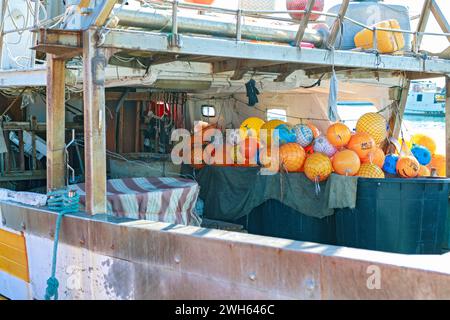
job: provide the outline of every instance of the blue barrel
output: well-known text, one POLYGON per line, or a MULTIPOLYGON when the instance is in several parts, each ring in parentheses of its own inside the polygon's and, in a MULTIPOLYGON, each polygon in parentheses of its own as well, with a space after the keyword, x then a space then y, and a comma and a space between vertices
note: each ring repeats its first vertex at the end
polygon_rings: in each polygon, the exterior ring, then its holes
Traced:
POLYGON ((445 238, 450 179, 359 179, 358 184, 357 204, 355 209, 336 210, 336 235, 337 245, 373 250, 407 254, 441 254, 445 238))

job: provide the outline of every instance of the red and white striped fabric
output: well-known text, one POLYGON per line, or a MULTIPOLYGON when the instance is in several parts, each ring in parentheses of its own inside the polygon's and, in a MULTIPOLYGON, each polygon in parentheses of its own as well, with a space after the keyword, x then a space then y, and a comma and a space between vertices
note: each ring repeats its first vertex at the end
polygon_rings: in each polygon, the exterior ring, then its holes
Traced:
MULTIPOLYGON (((199 194, 199 185, 195 181, 181 178, 153 177, 148 178, 134 178, 107 180, 107 189, 108 213, 118 217, 124 217, 133 219, 157 221, 169 223, 199 226, 200 221, 194 212, 195 205, 199 194)), ((85 205, 85 184, 79 184, 71 187, 79 193, 81 205, 85 205)))

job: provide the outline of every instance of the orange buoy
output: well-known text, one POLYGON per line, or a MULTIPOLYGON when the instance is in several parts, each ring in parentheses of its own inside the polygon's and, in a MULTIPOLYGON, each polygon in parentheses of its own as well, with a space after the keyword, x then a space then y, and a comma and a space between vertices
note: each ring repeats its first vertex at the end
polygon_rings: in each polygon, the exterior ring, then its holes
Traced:
POLYGON ((306 154, 303 148, 299 144, 295 143, 287 143, 289 144, 282 145, 279 150, 280 160, 281 166, 288 172, 295 172, 299 171, 302 167, 306 158, 306 154))
POLYGON ((387 137, 387 124, 386 120, 383 116, 378 113, 367 113, 362 116, 358 121, 356 127, 356 133, 366 133, 370 135, 374 140, 378 147, 387 137))
POLYGON ((313 133, 314 138, 316 138, 320 136, 321 134, 320 130, 313 124, 311 123, 309 123, 306 125, 310 128, 313 133))
POLYGON ((376 146, 375 150, 371 151, 366 158, 362 159, 362 163, 371 163, 376 165, 381 168, 383 168, 385 160, 385 156, 384 152, 381 148, 377 147, 376 146))
POLYGON ((371 178, 384 179, 385 175, 381 168, 373 164, 367 163, 361 165, 360 169, 357 174, 357 176, 365 178, 371 178))
POLYGON ((361 164, 360 158, 358 156, 355 151, 349 150, 344 150, 335 154, 332 161, 334 171, 338 174, 346 176, 353 176, 357 174, 360 168, 361 164))
POLYGON ((316 182, 326 181, 331 174, 333 169, 331 161, 326 155, 319 153, 314 153, 309 156, 305 161, 304 170, 305 174, 311 181, 316 182))
POLYGON ((367 158, 370 153, 375 150, 376 146, 376 144, 374 140, 370 135, 366 133, 361 132, 353 135, 350 140, 347 146, 348 149, 356 152, 360 158, 360 159, 364 159, 367 158))
POLYGON ((440 177, 446 177, 446 157, 443 155, 438 154, 434 154, 430 163, 427 167, 429 168, 432 173, 433 169, 436 170, 437 175, 440 177))
POLYGON ((412 156, 403 156, 405 157, 400 157, 397 163, 397 167, 396 167, 398 175, 404 178, 415 178, 419 175, 420 165, 416 158, 412 156))
POLYGON ((341 123, 335 123, 328 128, 327 133, 327 138, 329 142, 333 145, 338 148, 343 147, 347 145, 351 138, 351 132, 350 130, 345 124, 341 123))
POLYGON ((418 176, 421 177, 429 177, 431 176, 431 172, 430 169, 425 166, 421 165, 419 171, 418 176))

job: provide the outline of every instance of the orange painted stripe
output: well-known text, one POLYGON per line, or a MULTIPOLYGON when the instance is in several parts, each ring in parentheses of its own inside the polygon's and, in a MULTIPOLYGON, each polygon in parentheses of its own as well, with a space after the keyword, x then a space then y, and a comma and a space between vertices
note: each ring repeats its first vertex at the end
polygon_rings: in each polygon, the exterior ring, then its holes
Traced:
POLYGON ((27 256, 25 251, 14 248, 4 244, 0 243, 0 257, 3 257, 16 263, 20 265, 27 266, 27 256))
POLYGON ((6 231, 7 230, 0 229, 0 270, 12 275, 25 281, 29 282, 28 260, 27 258, 25 237, 21 235, 6 231))
POLYGON ((2 243, 11 247, 16 248, 20 250, 26 251, 25 248, 25 239, 23 235, 21 235, 6 231, 7 230, 0 229, 0 243, 2 243))
POLYGON ((26 266, 20 265, 10 260, 3 257, 0 257, 0 269, 9 274, 23 280, 27 282, 29 282, 29 278, 28 267, 26 266))

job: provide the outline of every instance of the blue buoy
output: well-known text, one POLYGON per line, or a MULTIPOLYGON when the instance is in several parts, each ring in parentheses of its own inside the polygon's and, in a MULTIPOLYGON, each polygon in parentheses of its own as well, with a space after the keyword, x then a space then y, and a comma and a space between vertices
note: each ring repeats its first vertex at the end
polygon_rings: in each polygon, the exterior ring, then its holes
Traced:
POLYGON ((397 163, 399 159, 399 156, 391 154, 386 156, 385 161, 383 166, 383 170, 387 173, 393 175, 397 174, 396 173, 396 169, 397 163))
POLYGON ((418 161, 421 165, 425 166, 429 164, 431 162, 432 158, 431 152, 425 147, 420 145, 414 145, 411 151, 414 156, 418 161))

